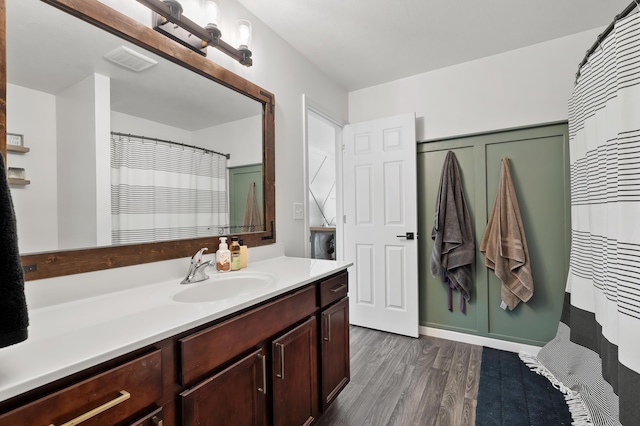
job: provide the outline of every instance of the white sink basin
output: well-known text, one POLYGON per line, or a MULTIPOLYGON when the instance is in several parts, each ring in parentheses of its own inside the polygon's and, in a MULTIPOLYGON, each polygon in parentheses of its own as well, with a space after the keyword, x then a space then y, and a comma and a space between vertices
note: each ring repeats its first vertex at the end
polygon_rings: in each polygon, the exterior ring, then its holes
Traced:
POLYGON ((224 300, 233 298, 266 289, 275 284, 275 278, 270 274, 250 272, 233 271, 228 273, 214 275, 210 279, 198 283, 185 285, 186 288, 173 296, 174 301, 186 303, 199 303, 224 300))

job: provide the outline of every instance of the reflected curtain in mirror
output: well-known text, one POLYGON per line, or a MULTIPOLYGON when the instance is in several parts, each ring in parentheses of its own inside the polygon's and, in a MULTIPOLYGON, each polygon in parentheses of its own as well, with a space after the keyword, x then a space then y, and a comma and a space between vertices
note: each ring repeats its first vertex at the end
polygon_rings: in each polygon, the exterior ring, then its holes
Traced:
POLYGON ((111 182, 112 244, 122 244, 191 238, 218 235, 229 227, 227 184, 227 156, 207 150, 115 133, 111 135, 111 182))

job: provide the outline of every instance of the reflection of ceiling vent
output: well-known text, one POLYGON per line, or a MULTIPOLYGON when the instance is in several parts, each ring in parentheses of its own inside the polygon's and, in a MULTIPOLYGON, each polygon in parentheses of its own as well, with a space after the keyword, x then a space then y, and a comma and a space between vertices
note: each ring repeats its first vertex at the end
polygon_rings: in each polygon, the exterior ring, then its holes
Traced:
POLYGON ((104 55, 105 58, 117 64, 137 72, 139 72, 157 64, 157 61, 147 57, 124 46, 121 46, 104 55))

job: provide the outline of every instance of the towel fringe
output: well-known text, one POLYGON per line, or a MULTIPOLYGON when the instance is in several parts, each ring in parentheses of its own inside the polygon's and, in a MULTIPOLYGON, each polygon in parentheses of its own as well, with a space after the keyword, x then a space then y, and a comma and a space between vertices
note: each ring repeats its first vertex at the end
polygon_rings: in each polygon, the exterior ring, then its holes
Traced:
POLYGON ((531 371, 543 376, 549 380, 551 384, 563 394, 572 417, 572 425, 577 426, 590 426, 594 424, 592 420, 589 412, 579 392, 573 390, 566 386, 555 377, 534 355, 524 352, 520 352, 519 356, 523 363, 529 367, 531 371))

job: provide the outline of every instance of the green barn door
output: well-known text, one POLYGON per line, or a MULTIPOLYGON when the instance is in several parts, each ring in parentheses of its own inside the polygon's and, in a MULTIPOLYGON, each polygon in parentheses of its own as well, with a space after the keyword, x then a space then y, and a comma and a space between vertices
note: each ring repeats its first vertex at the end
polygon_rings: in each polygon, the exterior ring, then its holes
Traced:
POLYGON ((570 228, 569 161, 567 125, 559 124, 419 144, 418 149, 418 166, 420 255, 420 325, 542 346, 554 337, 561 312, 569 263, 570 228), (459 293, 454 292, 453 312, 448 312, 446 287, 439 279, 431 277, 429 270, 429 259, 433 243, 431 237, 437 192, 444 158, 449 149, 456 154, 461 167, 466 199, 474 225, 476 248, 475 277, 475 292, 465 314, 460 312, 458 300, 459 293), (503 157, 510 158, 512 175, 524 226, 531 260, 534 283, 534 295, 528 303, 520 303, 514 311, 505 311, 500 308, 500 282, 492 271, 484 266, 484 256, 478 250, 496 195, 500 171, 500 162, 503 157))
POLYGON ((263 195, 262 172, 262 164, 243 166, 229 168, 229 187, 230 217, 231 233, 237 233, 248 232, 242 229, 243 222, 248 193, 250 185, 255 184, 254 194, 257 202, 260 217, 264 219, 263 212, 263 195))

